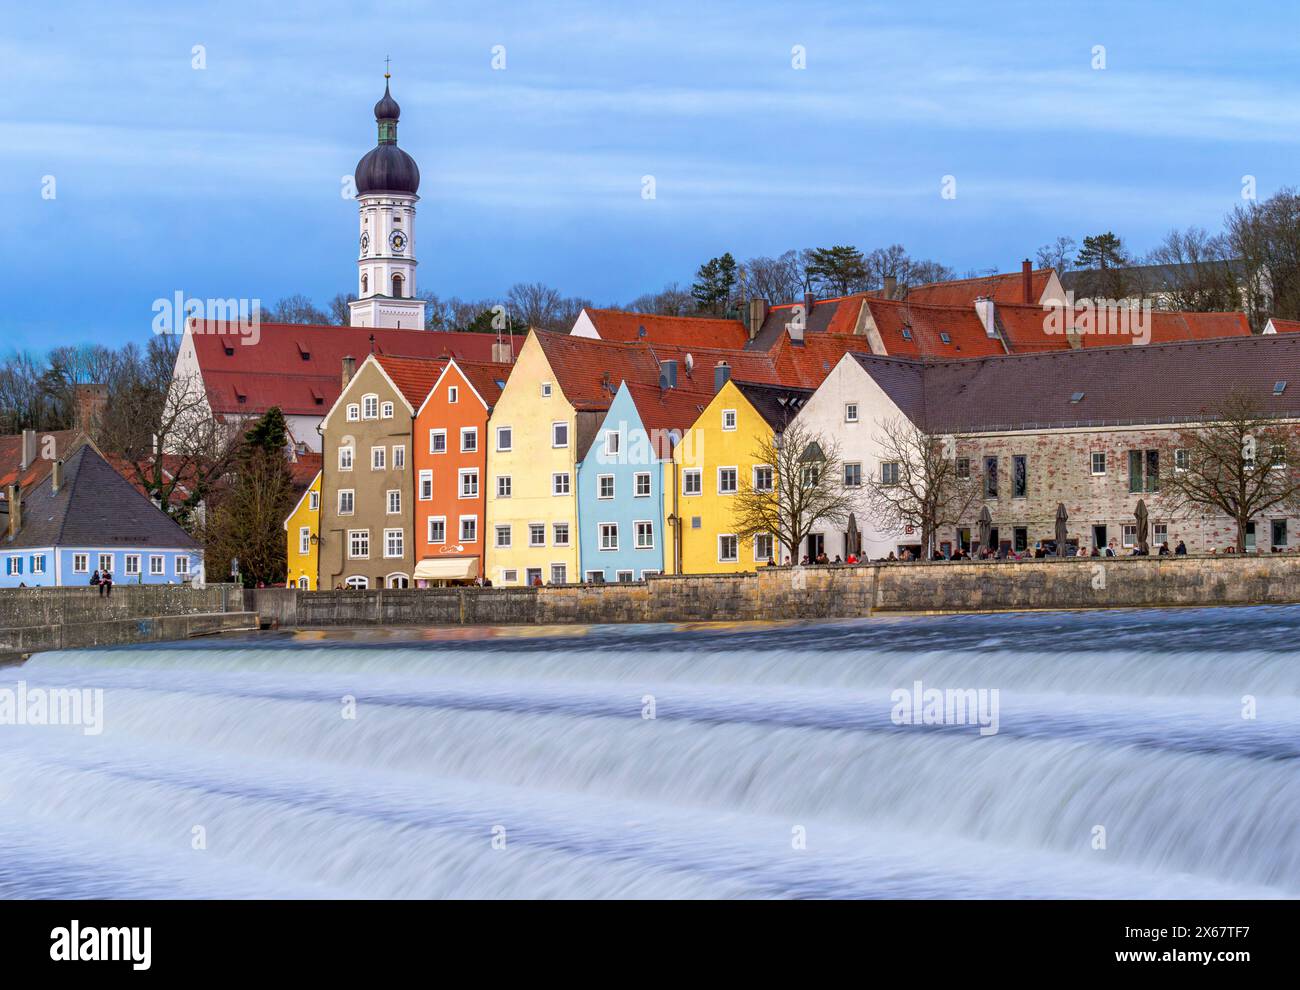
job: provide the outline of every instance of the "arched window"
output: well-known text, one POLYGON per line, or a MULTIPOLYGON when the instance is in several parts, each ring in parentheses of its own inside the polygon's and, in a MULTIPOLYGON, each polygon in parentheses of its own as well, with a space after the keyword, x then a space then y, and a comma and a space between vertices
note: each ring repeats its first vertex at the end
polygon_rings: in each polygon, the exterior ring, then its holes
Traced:
POLYGON ((392 295, 396 298, 403 298, 403 280, 401 274, 394 274, 392 280, 392 295))
POLYGON ((298 586, 300 590, 309 590, 309 578, 304 575, 299 577, 298 586))
POLYGON ((377 418, 378 414, 378 396, 374 394, 368 394, 363 396, 362 405, 362 418, 366 420, 371 420, 377 418))
POLYGON ((361 290, 363 294, 368 292, 368 274, 362 274, 361 281, 361 290))
POLYGON ((348 577, 345 582, 345 586, 350 589, 363 590, 367 589, 369 586, 368 578, 361 576, 348 577))

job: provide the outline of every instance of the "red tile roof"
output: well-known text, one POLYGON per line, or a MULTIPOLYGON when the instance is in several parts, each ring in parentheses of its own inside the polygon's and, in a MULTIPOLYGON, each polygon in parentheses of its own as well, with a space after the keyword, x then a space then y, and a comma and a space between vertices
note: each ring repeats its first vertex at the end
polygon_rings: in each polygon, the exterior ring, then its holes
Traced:
POLYGON ((490 410, 495 405, 508 378, 513 366, 508 364, 456 360, 456 364, 464 376, 476 390, 490 410))
POLYGON ((909 297, 906 301, 869 298, 866 304, 875 323, 887 356, 947 359, 1005 355, 1006 349, 998 338, 989 337, 972 303, 959 306, 934 306, 917 304, 909 297))
POLYGON ((36 431, 36 443, 35 458, 26 468, 22 469, 22 434, 0 436, 0 497, 7 497, 7 487, 18 482, 25 491, 39 483, 49 473, 54 461, 43 456, 49 439, 53 439, 55 459, 66 459, 82 435, 78 430, 36 431))
POLYGON ((1270 321, 1276 333, 1287 333, 1300 332, 1300 321, 1285 320, 1274 318, 1270 321))
MULTIPOLYGON (((840 335, 853 334, 863 301, 867 298, 866 294, 860 293, 846 296, 814 301, 808 320, 808 331, 840 335)), ((803 306, 801 302, 773 305, 769 311, 769 315, 775 314, 780 320, 782 326, 789 321, 791 313, 795 306, 803 306)))
MULTIPOLYGON (((1203 313, 1154 310, 1149 315, 1150 342, 1155 344, 1249 336, 1251 332, 1245 313, 1203 313)), ((1070 336, 1060 333, 1049 333, 1047 320, 1052 313, 1040 306, 1000 305, 996 307, 998 322, 1013 353, 1027 353, 1071 349, 1070 336)), ((1132 333, 1093 332, 1076 335, 1079 345, 1086 348, 1114 346, 1136 343, 1132 333)))
MULTIPOLYGON (((454 357, 471 361, 490 362, 495 335, 491 334, 312 325, 261 324, 256 338, 220 323, 197 321, 192 337, 211 407, 216 414, 258 415, 277 405, 287 415, 323 416, 336 401, 341 390, 342 357, 354 356, 359 364, 373 351, 380 354, 422 358, 454 357)), ((507 337, 516 355, 524 340, 523 336, 507 337)))
MULTIPOLYGON (((948 306, 972 305, 976 298, 985 297, 993 298, 999 304, 1023 304, 1023 272, 1018 272, 923 284, 907 288, 906 299, 917 304, 948 306)), ((1036 303, 1040 301, 1053 273, 1053 269, 1035 269, 1031 274, 1032 302, 1036 303)))
POLYGON ((741 348, 748 340, 747 328, 740 320, 715 318, 685 317, 674 317, 589 307, 585 311, 603 340, 626 342, 646 341, 650 343, 692 346, 741 348))
POLYGON ((406 399, 413 410, 418 410, 448 363, 445 358, 426 359, 397 357, 389 355, 374 355, 374 360, 383 370, 406 399))

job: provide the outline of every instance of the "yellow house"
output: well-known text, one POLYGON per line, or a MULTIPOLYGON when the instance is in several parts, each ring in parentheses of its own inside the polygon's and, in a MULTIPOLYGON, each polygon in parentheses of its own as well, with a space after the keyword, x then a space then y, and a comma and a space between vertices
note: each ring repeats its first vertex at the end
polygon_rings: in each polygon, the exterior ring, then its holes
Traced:
POLYGON ((784 553, 769 534, 742 541, 736 534, 735 498, 744 484, 757 488, 775 483, 773 465, 760 463, 756 452, 785 427, 812 393, 811 390, 725 381, 674 452, 677 526, 683 573, 726 573, 750 571, 772 559, 784 564, 784 553))
POLYGON ((659 361, 646 346, 531 330, 489 419, 487 445, 485 572, 496 586, 571 583, 581 581, 578 498, 578 467, 589 450, 621 384, 658 383, 662 369, 659 361))
POLYGON ((318 590, 318 544, 320 509, 321 472, 318 472, 284 523, 287 543, 287 586, 312 591, 318 590))

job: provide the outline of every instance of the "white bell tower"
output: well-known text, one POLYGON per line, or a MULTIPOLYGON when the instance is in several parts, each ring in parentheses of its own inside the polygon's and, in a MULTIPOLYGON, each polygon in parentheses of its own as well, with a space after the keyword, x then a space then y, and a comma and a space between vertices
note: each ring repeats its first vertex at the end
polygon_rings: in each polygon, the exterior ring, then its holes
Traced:
POLYGON ((358 300, 349 303, 351 326, 411 329, 425 329, 425 301, 416 297, 415 225, 419 170, 413 158, 397 146, 397 125, 401 108, 390 95, 386 72, 385 93, 374 109, 378 132, 378 145, 360 160, 354 173, 359 209, 358 300))

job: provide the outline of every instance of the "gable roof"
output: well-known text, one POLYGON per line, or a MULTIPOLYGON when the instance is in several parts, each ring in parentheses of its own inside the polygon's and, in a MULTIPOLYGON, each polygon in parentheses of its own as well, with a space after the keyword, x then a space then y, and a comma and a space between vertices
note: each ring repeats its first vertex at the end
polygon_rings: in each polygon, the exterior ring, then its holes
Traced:
MULTIPOLYGON (((915 304, 946 306, 970 306, 977 298, 988 297, 1000 304, 1025 304, 1024 272, 1019 271, 1012 273, 998 274, 937 282, 908 287, 904 290, 906 299, 915 304)), ((1031 270, 1030 277, 1031 304, 1040 302, 1054 274, 1053 268, 1031 270)))
POLYGON ((932 432, 964 432, 1193 422, 1202 419, 1236 388, 1256 398, 1264 415, 1300 418, 1300 337, 1276 335, 1132 346, 1101 347, 953 362, 914 362, 855 354, 855 359, 910 419, 932 432), (1279 380, 1289 383, 1280 395, 1273 390, 1279 380))
MULTIPOLYGON (((805 322, 805 336, 809 337, 816 334, 851 335, 855 330, 862 305, 867 296, 861 293, 846 296, 814 301, 805 322)), ((804 306, 802 301, 771 306, 755 338, 746 345, 752 349, 767 350, 785 336, 796 306, 804 306)))
MULTIPOLYGON (((1187 312, 1152 310, 1147 316, 1151 344, 1250 336, 1251 332, 1248 318, 1242 312, 1187 312)), ((1047 322, 1051 311, 1041 306, 999 305, 995 309, 999 328, 1003 333, 1012 352, 1017 353, 1073 349, 1068 334, 1047 332, 1047 322)), ((1132 333, 1080 333, 1076 337, 1079 347, 1088 348, 1120 346, 1135 343, 1132 333)))
POLYGON ((48 475, 23 498, 22 527, 14 540, 0 542, 0 547, 102 547, 199 549, 199 544, 174 521, 156 507, 108 463, 90 443, 83 443, 64 464, 64 484, 57 493, 53 492, 52 479, 48 475))
POLYGON ((643 342, 690 346, 737 348, 744 347, 748 340, 748 333, 744 323, 736 319, 701 317, 676 317, 588 307, 584 310, 602 340, 625 342, 643 342))
MULTIPOLYGON (((214 321, 191 320, 188 334, 193 343, 211 409, 218 415, 257 416, 278 405, 286 415, 322 416, 333 406, 342 390, 341 371, 343 357, 351 356, 361 363, 370 353, 430 359, 453 357, 477 361, 491 361, 495 334, 314 325, 260 324, 256 345, 245 341, 254 339, 235 325, 214 321)), ((515 355, 523 344, 524 336, 507 337, 515 355)))
POLYGON ((373 355, 373 360, 383 371, 406 401, 412 413, 421 406, 446 367, 448 358, 429 359, 397 357, 386 355, 373 355))
POLYGON ((735 386, 774 431, 783 431, 814 392, 810 389, 790 388, 781 386, 763 385, 741 382, 734 382, 735 386))
POLYGON ((7 498, 7 487, 18 482, 25 490, 36 484, 48 474, 54 461, 43 456, 48 438, 53 440, 55 459, 67 457, 68 453, 85 436, 78 430, 36 431, 36 457, 26 468, 22 468, 23 434, 0 436, 0 499, 7 498))
POLYGON ((886 354, 891 356, 942 359, 970 358, 1004 355, 1007 351, 1000 338, 989 337, 972 301, 963 305, 927 305, 916 302, 910 296, 904 300, 868 299, 866 303, 880 336, 886 354))

